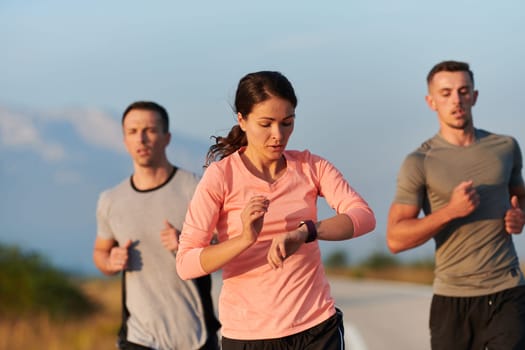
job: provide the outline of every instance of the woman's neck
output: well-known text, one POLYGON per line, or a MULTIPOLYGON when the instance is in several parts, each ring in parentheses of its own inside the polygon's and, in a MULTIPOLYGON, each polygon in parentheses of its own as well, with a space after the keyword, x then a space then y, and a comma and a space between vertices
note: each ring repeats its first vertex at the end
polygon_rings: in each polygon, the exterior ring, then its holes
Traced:
POLYGON ((274 182, 283 175, 286 169, 286 160, 283 154, 279 159, 275 160, 264 161, 259 158, 256 158, 250 155, 249 152, 243 151, 245 152, 240 152, 241 159, 246 167, 252 174, 261 179, 270 183, 274 182))

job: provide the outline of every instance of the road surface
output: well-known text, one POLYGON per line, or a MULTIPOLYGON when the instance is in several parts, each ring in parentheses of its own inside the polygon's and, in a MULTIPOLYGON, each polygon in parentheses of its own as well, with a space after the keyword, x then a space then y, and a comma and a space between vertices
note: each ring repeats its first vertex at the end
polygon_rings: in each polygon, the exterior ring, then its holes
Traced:
POLYGON ((428 326, 429 311, 432 294, 432 287, 412 284, 377 281, 361 281, 330 278, 332 296, 336 299, 336 304, 344 313, 347 350, 425 350, 430 349, 430 342, 428 326))

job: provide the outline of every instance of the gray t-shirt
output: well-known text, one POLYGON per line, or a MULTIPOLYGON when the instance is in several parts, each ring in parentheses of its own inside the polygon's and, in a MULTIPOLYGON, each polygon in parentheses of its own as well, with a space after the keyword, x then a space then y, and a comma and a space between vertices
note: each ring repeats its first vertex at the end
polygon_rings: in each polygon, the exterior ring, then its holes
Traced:
POLYGON ((99 198, 97 209, 98 236, 107 239, 114 239, 122 246, 128 239, 132 240, 126 278, 126 304, 130 314, 127 324, 128 328, 128 341, 161 350, 184 349, 199 349, 208 338, 206 329, 203 304, 195 281, 184 281, 179 278, 176 271, 175 254, 165 249, 160 241, 160 232, 164 227, 166 218, 179 231, 182 227, 187 208, 199 179, 196 175, 179 168, 166 183, 154 189, 146 191, 139 191, 133 187, 131 179, 127 179, 115 187, 102 193, 99 198))
POLYGON ((476 129, 476 142, 466 147, 455 146, 449 143, 438 134, 425 142, 418 149, 407 156, 398 175, 397 190, 394 202, 401 204, 416 205, 421 207, 426 215, 447 204, 453 189, 463 181, 473 180, 476 189, 480 196, 480 203, 474 212, 466 217, 453 220, 434 237, 436 245, 435 255, 436 263, 434 285, 434 294, 461 297, 485 295, 524 284, 523 277, 511 235, 506 232, 504 222, 505 213, 510 207, 509 187, 523 185, 521 152, 517 143, 512 137, 498 135, 476 129))

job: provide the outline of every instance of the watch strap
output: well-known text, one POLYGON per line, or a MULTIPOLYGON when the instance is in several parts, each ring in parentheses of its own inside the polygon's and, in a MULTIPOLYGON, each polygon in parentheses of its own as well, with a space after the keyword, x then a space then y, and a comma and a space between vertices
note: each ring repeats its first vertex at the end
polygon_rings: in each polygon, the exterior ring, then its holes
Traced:
POLYGON ((303 226, 301 225, 306 225, 308 234, 305 243, 309 243, 314 241, 317 239, 318 233, 315 224, 312 220, 305 220, 300 222, 299 227, 303 226))

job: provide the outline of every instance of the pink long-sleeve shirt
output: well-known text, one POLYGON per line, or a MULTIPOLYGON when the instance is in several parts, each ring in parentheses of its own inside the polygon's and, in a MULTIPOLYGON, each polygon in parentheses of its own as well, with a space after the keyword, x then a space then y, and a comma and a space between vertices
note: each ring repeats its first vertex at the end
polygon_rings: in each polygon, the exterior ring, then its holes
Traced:
POLYGON ((223 284, 219 300, 219 317, 222 324, 222 334, 226 337, 236 339, 263 339, 283 337, 300 332, 321 323, 335 313, 334 301, 331 296, 329 284, 324 273, 318 242, 303 244, 297 252, 286 259, 282 268, 273 270, 265 259, 273 236, 296 229, 301 221, 308 219, 317 221, 317 197, 322 196, 337 213, 344 213, 350 217, 354 226, 354 237, 372 231, 375 227, 375 217, 367 203, 348 183, 341 174, 329 161, 305 151, 284 151, 287 164, 286 173, 273 183, 269 183, 253 175, 244 165, 238 152, 210 165, 206 170, 191 201, 182 230, 177 257, 177 271, 184 280, 208 274, 201 266, 200 255, 204 247, 208 246, 214 231, 218 233, 219 243, 242 233, 241 212, 251 197, 258 194, 266 196, 270 202, 268 211, 265 215, 263 227, 255 244, 223 266, 222 276, 223 284))

